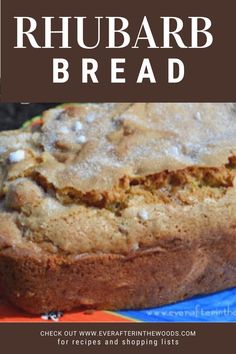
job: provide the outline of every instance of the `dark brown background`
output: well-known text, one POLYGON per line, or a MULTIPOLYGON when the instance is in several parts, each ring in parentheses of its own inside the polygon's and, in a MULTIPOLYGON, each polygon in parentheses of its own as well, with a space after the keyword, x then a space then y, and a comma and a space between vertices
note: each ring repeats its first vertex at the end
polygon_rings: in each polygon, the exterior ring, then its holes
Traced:
MULTIPOLYGON (((57 353, 69 354, 74 353, 97 353, 101 354, 112 353, 142 353, 146 354, 157 353, 163 354, 168 353, 194 354, 205 353, 209 353, 220 354, 224 353, 231 354, 235 353, 235 336, 236 324, 210 324, 198 323, 194 324, 174 323, 135 323, 130 324, 124 323, 120 324, 110 323, 89 323, 67 324, 63 323, 41 324, 40 323, 32 324, 0 324, 0 344, 3 353, 11 354, 20 353, 29 354, 48 353, 52 354, 57 353), (153 347, 149 346, 139 347, 128 347, 119 345, 110 347, 100 346, 82 347, 78 346, 70 347, 57 347, 57 337, 40 337, 39 330, 134 330, 180 330, 196 330, 197 334, 196 337, 178 337, 180 342, 179 346, 163 346, 153 347)), ((89 340, 95 337, 88 337, 89 340)), ((126 337, 120 337, 121 340, 126 337)), ((110 336, 105 339, 110 339, 110 336)))
POLYGON ((42 103, 30 104, 10 103, 6 104, 4 103, 0 103, 0 131, 5 130, 10 130, 17 129, 21 127, 23 123, 31 118, 40 114, 45 110, 54 106, 58 104, 54 103, 48 104, 42 103))
MULTIPOLYGON (((235 24, 236 3, 232 0, 217 1, 203 0, 194 1, 184 0, 173 0, 165 1, 147 0, 140 2, 121 0, 114 2, 103 0, 98 1, 90 0, 83 1, 71 0, 62 1, 2 0, 2 18, 3 22, 2 51, 2 101, 20 102, 89 101, 186 101, 236 101, 235 81, 236 77, 235 24), (162 39, 160 16, 179 16, 185 21, 188 16, 206 16, 211 18, 213 24, 211 31, 214 36, 214 43, 210 48, 202 49, 133 49, 129 48, 121 49, 104 49, 103 46, 94 50, 83 50, 79 48, 69 49, 13 49, 16 42, 16 23, 13 16, 32 16, 36 18, 43 16, 126 16, 130 22, 130 33, 137 34, 143 16, 147 15, 153 28, 157 28, 156 32, 162 39), (100 84, 81 84, 80 63, 80 57, 93 57, 99 61, 99 69, 98 74, 101 80, 100 84), (70 72, 71 80, 66 84, 52 84, 52 57, 64 57, 69 60, 71 68, 70 72), (158 70, 158 84, 151 84, 147 82, 140 85, 135 84, 140 64, 144 57, 149 57, 158 70), (186 68, 185 79, 179 84, 168 84, 166 74, 168 57, 176 57, 183 60, 186 68), (128 78, 126 84, 110 84, 110 57, 127 57, 126 76, 128 78)), ((103 24, 102 35, 104 45, 107 29, 103 24)), ((189 38, 190 28, 186 25, 185 39, 189 38)), ((75 42, 75 37, 71 26, 72 41, 75 42)), ((92 26, 88 38, 93 38, 92 26)))

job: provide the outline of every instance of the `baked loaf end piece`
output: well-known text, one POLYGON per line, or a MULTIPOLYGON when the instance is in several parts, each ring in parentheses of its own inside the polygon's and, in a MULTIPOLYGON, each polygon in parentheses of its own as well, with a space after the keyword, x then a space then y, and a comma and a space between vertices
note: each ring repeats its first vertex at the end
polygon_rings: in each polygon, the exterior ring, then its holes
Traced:
POLYGON ((42 126, 0 133, 0 263, 1 287, 6 297, 13 303, 30 313, 40 313, 52 310, 68 310, 74 307, 106 309, 143 308, 172 302, 201 293, 207 293, 236 285, 236 189, 235 185, 236 163, 236 109, 234 104, 211 103, 118 103, 114 104, 95 104, 71 105, 45 112, 42 126))

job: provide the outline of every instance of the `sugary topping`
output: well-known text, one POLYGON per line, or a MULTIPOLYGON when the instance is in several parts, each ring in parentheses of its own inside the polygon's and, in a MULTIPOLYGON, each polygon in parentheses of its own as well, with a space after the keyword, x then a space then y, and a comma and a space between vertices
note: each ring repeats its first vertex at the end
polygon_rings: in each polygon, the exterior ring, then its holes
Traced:
POLYGON ((201 112, 200 113, 199 111, 195 113, 194 117, 197 121, 201 121, 202 117, 201 112))
POLYGON ((63 127, 60 127, 59 132, 61 132, 63 134, 67 134, 71 131, 65 126, 61 126, 63 127))
POLYGON ((147 211, 145 210, 140 210, 138 213, 138 217, 143 221, 147 221, 149 219, 149 215, 147 211))
POLYGON ((87 140, 85 136, 84 135, 80 135, 77 139, 77 141, 79 144, 83 144, 86 143, 87 140))
POLYGON ((79 121, 78 120, 75 124, 75 131, 77 132, 82 130, 83 128, 83 124, 79 121))
POLYGON ((23 161, 25 158, 25 151, 23 150, 19 150, 12 152, 9 154, 8 161, 11 163, 17 163, 23 161))
POLYGON ((96 113, 92 113, 94 112, 91 113, 90 112, 86 118, 86 122, 88 123, 92 123, 96 118, 96 113))

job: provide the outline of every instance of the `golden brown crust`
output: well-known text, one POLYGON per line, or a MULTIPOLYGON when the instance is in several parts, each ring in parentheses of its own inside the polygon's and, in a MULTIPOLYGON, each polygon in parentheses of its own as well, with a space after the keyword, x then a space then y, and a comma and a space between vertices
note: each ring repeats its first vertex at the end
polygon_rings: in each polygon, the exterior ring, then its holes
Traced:
POLYGON ((61 259, 56 256, 48 258, 39 258, 24 252, 13 252, 9 249, 4 251, 0 258, 0 271, 2 275, 2 285, 5 294, 14 304, 31 313, 41 313, 53 310, 69 310, 75 307, 82 309, 107 309, 142 308, 160 305, 177 301, 194 295, 212 292, 236 285, 236 240, 235 235, 223 233, 209 236, 204 234, 201 240, 188 241, 183 239, 166 237, 157 247, 129 254, 128 256, 109 254, 82 255, 73 260, 61 259))

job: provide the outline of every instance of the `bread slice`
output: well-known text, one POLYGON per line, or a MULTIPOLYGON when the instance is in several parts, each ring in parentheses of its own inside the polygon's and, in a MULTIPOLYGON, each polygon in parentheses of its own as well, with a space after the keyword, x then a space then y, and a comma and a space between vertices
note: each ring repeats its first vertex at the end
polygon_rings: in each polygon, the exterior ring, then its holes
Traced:
POLYGON ((236 111, 234 103, 103 103, 99 104, 68 105, 47 111, 43 116, 41 125, 0 134, 0 262, 1 286, 6 297, 19 307, 31 313, 41 313, 53 310, 69 310, 75 307, 81 308, 108 309, 143 308, 174 302, 198 294, 213 292, 236 285, 236 111))

